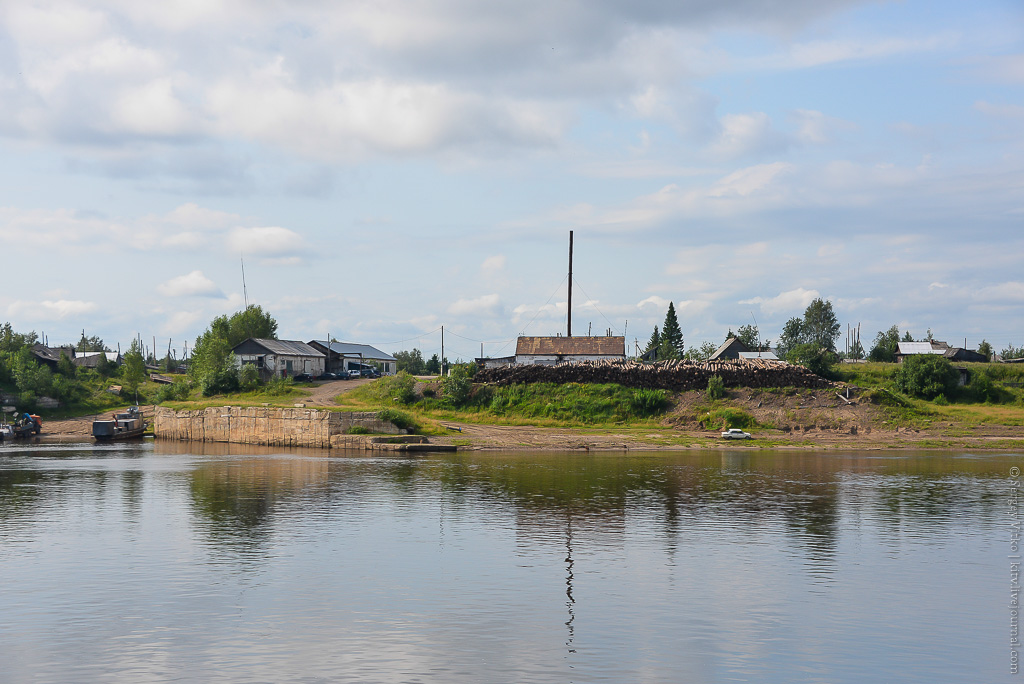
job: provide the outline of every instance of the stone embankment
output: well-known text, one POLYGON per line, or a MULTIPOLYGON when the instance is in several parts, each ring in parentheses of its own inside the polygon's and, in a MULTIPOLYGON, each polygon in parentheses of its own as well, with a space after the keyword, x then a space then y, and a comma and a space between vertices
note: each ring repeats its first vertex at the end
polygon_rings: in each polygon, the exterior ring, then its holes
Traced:
POLYGON ((426 451, 437 446, 425 444, 425 438, 405 435, 405 431, 386 421, 381 420, 375 412, 335 412, 303 408, 242 407, 227 406, 188 411, 180 411, 159 407, 155 411, 154 432, 156 438, 185 441, 220 442, 273 446, 404 451, 426 451), (361 428, 374 435, 347 434, 352 427, 361 428))
POLYGON ((801 366, 795 366, 785 362, 757 359, 751 360, 698 362, 684 361, 667 361, 652 363, 621 361, 598 361, 566 362, 551 366, 539 365, 520 365, 480 370, 473 381, 498 385, 541 382, 556 383, 616 383, 627 387, 683 391, 705 389, 711 376, 719 376, 726 387, 768 388, 779 387, 825 388, 833 384, 801 366))

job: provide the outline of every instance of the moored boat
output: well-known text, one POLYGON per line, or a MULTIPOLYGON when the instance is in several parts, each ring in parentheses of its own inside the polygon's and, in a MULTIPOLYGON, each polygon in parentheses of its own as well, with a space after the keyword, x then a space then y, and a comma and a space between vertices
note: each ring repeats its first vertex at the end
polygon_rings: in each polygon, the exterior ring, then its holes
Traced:
POLYGON ((143 414, 138 406, 131 406, 127 411, 114 414, 113 420, 94 420, 92 428, 93 437, 99 442, 123 440, 141 437, 145 431, 147 426, 143 414))

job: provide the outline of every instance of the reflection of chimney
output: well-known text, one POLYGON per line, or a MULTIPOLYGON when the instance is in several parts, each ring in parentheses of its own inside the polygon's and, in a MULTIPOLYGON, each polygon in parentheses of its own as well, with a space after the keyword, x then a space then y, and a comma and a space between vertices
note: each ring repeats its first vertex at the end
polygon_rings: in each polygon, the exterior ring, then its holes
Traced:
POLYGON ((568 632, 568 637, 566 643, 569 653, 575 653, 577 649, 573 649, 574 631, 573 623, 575 619, 573 607, 575 600, 572 593, 573 589, 573 566, 574 562, 572 556, 572 541, 571 512, 567 516, 566 535, 566 545, 567 553, 565 561, 567 568, 566 586, 567 586, 566 594, 568 599, 566 603, 569 619, 565 622, 568 632))

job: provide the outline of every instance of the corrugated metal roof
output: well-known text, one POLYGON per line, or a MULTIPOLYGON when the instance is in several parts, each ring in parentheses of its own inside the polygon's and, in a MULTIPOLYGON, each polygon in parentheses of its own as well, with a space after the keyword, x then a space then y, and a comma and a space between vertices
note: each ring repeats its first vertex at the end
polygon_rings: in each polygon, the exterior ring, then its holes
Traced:
POLYGON ((940 355, 944 354, 945 349, 935 349, 930 342, 898 342, 899 354, 904 355, 936 354, 940 355))
POLYGON ((338 354, 344 356, 362 356, 363 360, 386 361, 397 361, 394 357, 369 345, 359 344, 354 343, 332 342, 328 346, 328 342, 324 340, 312 340, 310 344, 316 343, 330 349, 332 353, 338 354))
POLYGON ((601 336, 599 337, 519 337, 517 342, 516 355, 598 356, 625 356, 625 337, 601 336))
POLYGON ((768 351, 764 351, 760 352, 739 352, 739 358, 744 359, 757 359, 759 358, 765 360, 779 360, 775 353, 768 351))
MULTIPOLYGON (((255 343, 264 348, 270 353, 278 355, 319 357, 324 357, 324 354, 305 343, 300 341, 280 340, 273 339, 251 338, 251 342, 255 343)), ((245 341, 234 347, 237 348, 245 343, 245 341)))

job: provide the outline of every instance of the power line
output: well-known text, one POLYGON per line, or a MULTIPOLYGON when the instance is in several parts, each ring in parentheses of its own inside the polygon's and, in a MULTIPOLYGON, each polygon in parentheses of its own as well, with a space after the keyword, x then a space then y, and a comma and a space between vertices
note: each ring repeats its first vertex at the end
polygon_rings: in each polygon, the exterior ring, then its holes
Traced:
POLYGON ((593 299, 582 287, 574 278, 573 280, 580 289, 588 299, 590 304, 606 321, 609 325, 614 331, 618 332, 617 328, 601 311, 597 306, 593 299))

